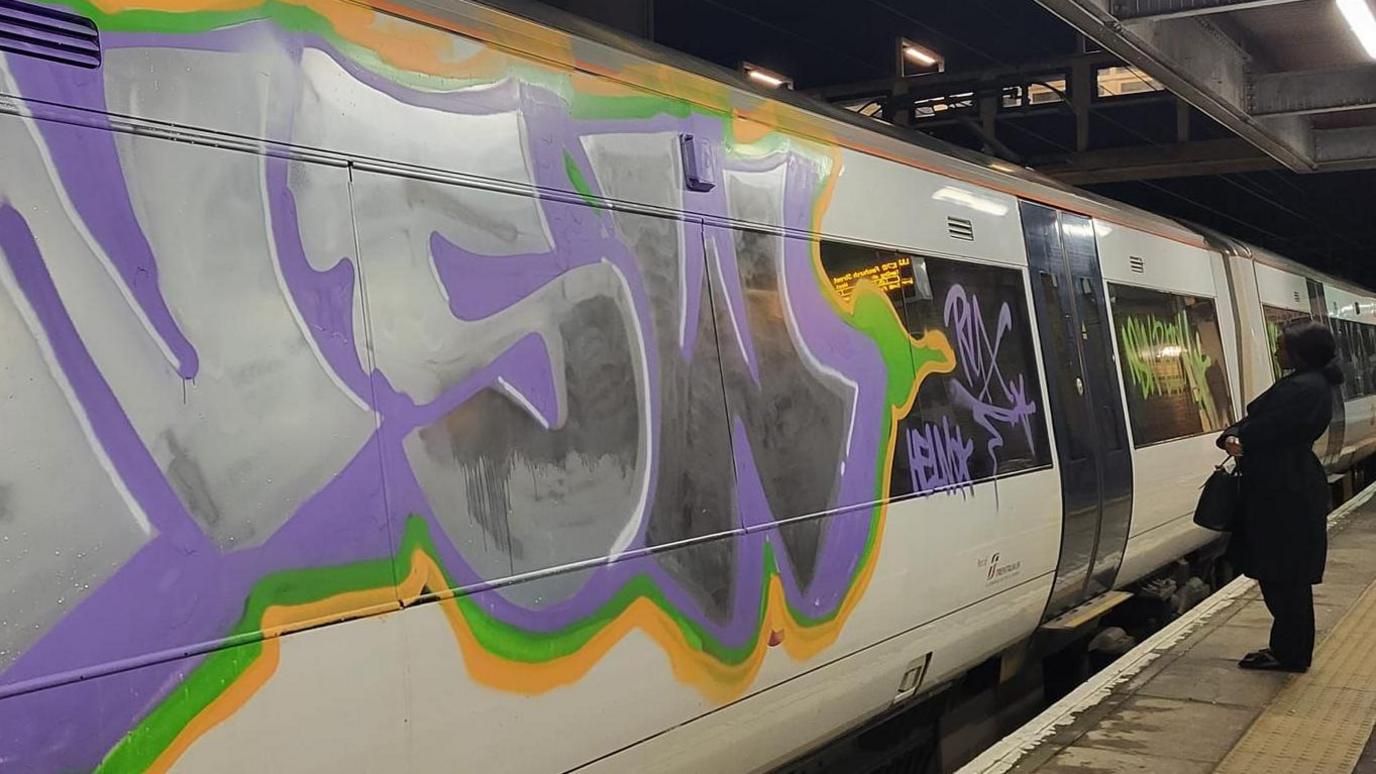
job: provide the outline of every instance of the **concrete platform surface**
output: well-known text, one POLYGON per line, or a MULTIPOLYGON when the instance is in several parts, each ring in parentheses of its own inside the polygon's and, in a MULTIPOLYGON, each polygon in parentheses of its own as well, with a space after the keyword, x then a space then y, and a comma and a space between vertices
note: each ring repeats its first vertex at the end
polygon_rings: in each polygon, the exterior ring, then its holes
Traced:
POLYGON ((1376 719, 1376 500, 1373 486, 1339 509, 1330 517, 1330 550, 1326 582, 1314 589, 1318 638, 1314 667, 1305 675, 1242 671, 1235 664, 1245 653, 1265 646, 1271 620, 1254 582, 1240 578, 1137 647, 1046 712, 962 769, 960 774, 982 774, 1176 772, 1322 772, 1376 774, 1376 744, 1370 743, 1376 719))

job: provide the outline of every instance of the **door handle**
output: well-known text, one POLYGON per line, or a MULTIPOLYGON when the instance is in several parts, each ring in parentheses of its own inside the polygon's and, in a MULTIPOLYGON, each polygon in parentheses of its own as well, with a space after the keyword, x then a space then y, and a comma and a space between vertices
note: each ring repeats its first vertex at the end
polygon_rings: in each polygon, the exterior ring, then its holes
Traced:
POLYGON ((1076 377, 1075 384, 1077 392, 1080 396, 1084 396, 1084 385, 1083 381, 1081 377, 1076 377))

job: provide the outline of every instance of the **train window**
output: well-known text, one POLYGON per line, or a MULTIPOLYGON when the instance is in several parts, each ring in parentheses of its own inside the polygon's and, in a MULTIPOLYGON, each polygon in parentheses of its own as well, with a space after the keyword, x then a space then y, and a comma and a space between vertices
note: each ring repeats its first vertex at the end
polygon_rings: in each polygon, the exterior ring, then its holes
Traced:
POLYGON ((1370 390, 1361 364, 1365 359, 1365 348, 1362 340, 1361 325, 1350 320, 1329 320, 1338 344, 1338 358, 1344 377, 1341 393, 1346 401, 1369 394, 1370 390))
POLYGON ((843 243, 825 242, 822 247, 822 256, 826 272, 834 289, 843 301, 849 302, 860 283, 870 282, 885 292, 901 317, 905 319, 905 297, 923 294, 918 287, 918 271, 922 266, 922 259, 896 252, 843 243))
POLYGON ((1307 313, 1265 305, 1263 305, 1263 311, 1267 332, 1267 345, 1270 356, 1274 379, 1279 380, 1284 374, 1279 362, 1275 356, 1275 341, 1283 327, 1294 320, 1312 317, 1307 313))
POLYGON ((1212 299, 1168 293, 1130 286, 1110 285, 1112 308, 1129 413, 1135 444, 1139 447, 1221 430, 1231 423, 1231 407, 1222 342, 1215 305, 1212 299))
POLYGON ((1350 392, 1353 397, 1363 396, 1370 393, 1361 364, 1365 361, 1365 347, 1361 334, 1361 325, 1353 321, 1344 320, 1345 336, 1347 346, 1344 361, 1344 371, 1345 381, 1350 383, 1351 387, 1350 392))
POLYGON ((1350 334, 1350 323, 1344 320, 1330 317, 1328 322, 1335 339, 1337 350, 1337 361, 1342 371, 1344 379, 1340 392, 1345 401, 1355 397, 1352 368, 1351 366, 1352 358, 1350 334))
POLYGON ((1365 332, 1368 326, 1354 321, 1352 324, 1354 357, 1352 366, 1354 374, 1359 385, 1359 394, 1365 396, 1376 392, 1376 384, 1373 384, 1367 364, 1370 360, 1371 352, 1365 332))
MULTIPOLYGON (((1326 323, 1333 333, 1337 347, 1337 360, 1344 376, 1344 383, 1340 391, 1345 400, 1376 394, 1376 327, 1354 321, 1329 317, 1326 323)), ((1264 305, 1263 310, 1268 333, 1268 345, 1272 350, 1272 366, 1275 378, 1279 380, 1284 374, 1274 355, 1274 341, 1284 326, 1293 320, 1313 318, 1311 314, 1264 305)))
POLYGON ((1357 324, 1357 328, 1361 329, 1362 335, 1362 341, 1365 345, 1366 351, 1366 358, 1361 365, 1362 376, 1366 376, 1366 394, 1376 393, 1376 325, 1357 324))
POLYGON ((944 333, 956 362, 953 372, 925 377, 907 417, 902 418, 890 488, 894 495, 923 493, 959 487, 990 478, 1050 465, 1051 458, 1023 274, 1015 270, 827 242, 821 244, 822 263, 836 293, 844 299, 854 293, 856 282, 867 279, 886 292, 910 334, 916 339, 934 330, 944 333))

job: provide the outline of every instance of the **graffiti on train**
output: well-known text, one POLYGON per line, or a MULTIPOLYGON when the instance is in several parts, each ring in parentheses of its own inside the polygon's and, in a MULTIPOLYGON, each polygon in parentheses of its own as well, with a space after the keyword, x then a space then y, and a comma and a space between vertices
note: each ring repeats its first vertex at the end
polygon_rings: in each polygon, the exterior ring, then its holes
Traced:
POLYGON ((1040 397, 1020 275, 1012 269, 962 264, 936 259, 924 260, 926 300, 907 292, 902 298, 911 330, 940 329, 954 345, 957 367, 950 373, 931 378, 923 385, 911 414, 903 422, 909 491, 919 494, 948 491, 970 494, 974 482, 1050 464, 1045 429, 1038 407, 1040 397))
POLYGON ((914 492, 926 493, 950 489, 969 485, 972 481, 969 462, 974 453, 973 442, 964 438, 959 425, 952 426, 948 417, 943 417, 940 423, 926 423, 922 429, 907 429, 907 438, 910 470, 914 492))
POLYGON ((1213 411, 1214 404, 1207 375, 1214 361, 1205 353, 1185 313, 1182 309, 1174 319, 1165 319, 1155 316, 1128 316, 1120 324, 1120 344, 1126 360, 1126 369, 1133 387, 1143 397, 1189 393, 1201 409, 1213 411))
POLYGON ((1009 302, 999 303, 992 338, 981 310, 979 297, 954 284, 948 291, 944 306, 944 317, 956 340, 962 380, 953 386, 957 403, 971 413, 976 423, 986 431, 988 438, 985 447, 995 471, 998 465, 998 452, 1005 444, 1005 429, 1023 433, 1029 447, 1036 444, 1033 418, 1037 415, 1037 404, 1030 399, 1026 372, 1006 375, 999 361, 1001 347, 1013 328, 1013 315, 1009 302))
POLYGON ((270 683, 286 651, 283 634, 428 603, 443 613, 456 659, 474 682, 505 692, 534 695, 576 683, 634 631, 665 652, 672 674, 717 703, 750 689, 771 645, 802 661, 833 645, 872 577, 893 481, 926 492, 1045 462, 1031 348, 1008 302, 986 323, 975 294, 953 286, 929 325, 906 325, 889 293, 912 283, 859 275, 843 295, 827 279, 816 242, 661 217, 673 210, 815 234, 841 167, 838 154, 735 115, 725 89, 708 108, 538 65, 442 31, 331 0, 228 9, 194 0, 143 6, 70 2, 101 27, 105 62, 92 71, 6 54, 0 61, 0 91, 41 104, 83 107, 81 122, 0 116, 0 396, 0 586, 0 689, 26 698, 0 702, 0 749, 23 769, 128 771, 166 768, 270 683), (107 112, 373 160, 366 170, 123 132, 97 118, 107 112), (717 152, 719 183, 708 192, 685 188, 681 173, 683 135, 717 152), (456 176, 503 183, 500 191, 445 182, 456 176), (652 204, 654 215, 604 205, 611 200, 652 204), (1013 465, 1010 431, 1026 438, 1013 465))

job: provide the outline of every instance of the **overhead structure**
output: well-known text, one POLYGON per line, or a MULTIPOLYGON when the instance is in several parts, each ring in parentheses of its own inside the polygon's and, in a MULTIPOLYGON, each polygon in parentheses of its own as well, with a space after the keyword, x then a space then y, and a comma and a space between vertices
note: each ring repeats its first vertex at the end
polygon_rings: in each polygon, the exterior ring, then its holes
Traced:
POLYGON ((915 129, 959 144, 974 136, 985 152, 1038 170, 1075 185, 1279 169, 1279 163, 1244 140, 1197 122, 1192 109, 1145 72, 1125 65, 1121 57, 1106 51, 1087 52, 986 68, 924 73, 813 89, 811 95, 886 122, 915 129), (1028 137, 1050 139, 1050 143, 1026 142, 1028 137))
POLYGON ((1270 157, 1296 172, 1336 171, 1376 168, 1376 45, 1376 7, 1371 0, 1037 0, 1107 50, 1152 76, 1165 87, 1270 157))

